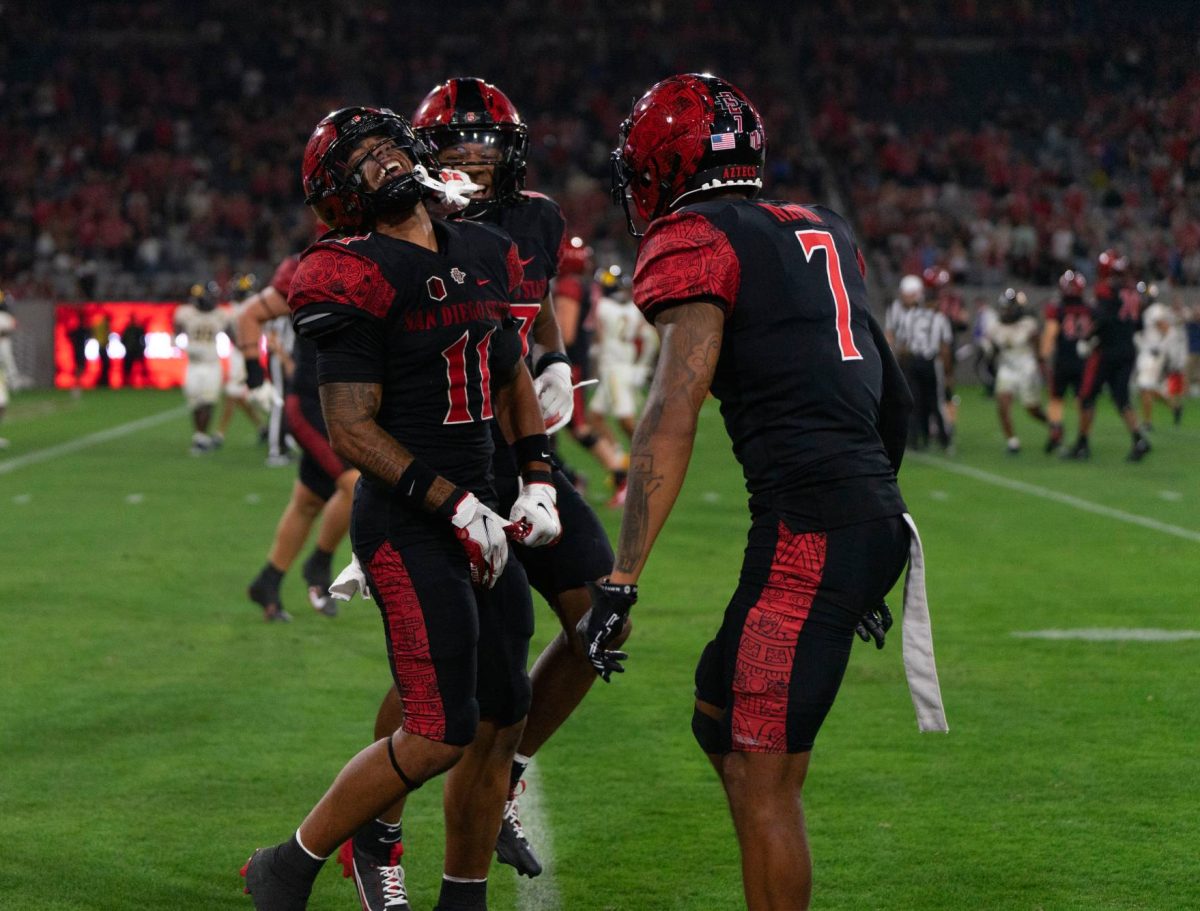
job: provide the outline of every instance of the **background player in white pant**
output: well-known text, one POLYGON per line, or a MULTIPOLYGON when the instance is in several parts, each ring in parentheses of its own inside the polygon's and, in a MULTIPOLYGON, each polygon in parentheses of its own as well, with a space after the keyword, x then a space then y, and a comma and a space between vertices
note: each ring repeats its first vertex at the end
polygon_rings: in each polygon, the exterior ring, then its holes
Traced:
MULTIPOLYGON (((0 422, 3 419, 9 399, 9 386, 15 382, 16 376, 15 362, 12 356, 11 347, 11 337, 16 328, 16 320, 9 311, 4 293, 0 290, 0 422)), ((0 449, 7 448, 9 444, 8 440, 0 437, 0 449)))
MULTIPOLYGON (((596 306, 594 356, 599 383, 589 404, 588 423, 593 431, 618 446, 606 417, 610 416, 616 419, 628 440, 632 438, 637 414, 637 400, 646 383, 658 345, 656 333, 634 304, 630 296, 631 278, 616 264, 596 271, 596 280, 603 293, 596 306)), ((623 505, 625 486, 623 482, 617 488, 609 505, 623 505)))
POLYGON ((1135 369, 1135 381, 1140 395, 1143 431, 1152 430, 1152 413, 1155 400, 1162 400, 1171 408, 1175 424, 1180 423, 1182 411, 1181 400, 1183 389, 1182 374, 1186 366, 1187 344, 1185 332, 1176 323, 1175 316, 1170 307, 1158 300, 1158 286, 1139 283, 1138 288, 1147 303, 1143 316, 1143 329, 1135 336, 1138 352, 1135 369))
POLYGON ((1038 421, 1045 423, 1047 418, 1041 406, 1041 385, 1035 346, 1040 334, 1037 320, 1025 310, 1026 295, 1009 287, 998 300, 998 318, 986 329, 985 342, 997 355, 995 394, 999 418, 1006 438, 1008 453, 1013 454, 1020 452, 1020 441, 1014 430, 1011 414, 1013 399, 1018 397, 1028 413, 1038 421))
POLYGON ((188 362, 184 385, 184 394, 191 410, 194 429, 191 451, 194 456, 211 451, 215 447, 208 431, 214 406, 219 397, 222 384, 222 368, 217 349, 217 335, 222 332, 231 332, 229 315, 216 310, 215 288, 196 283, 190 290, 190 302, 179 307, 174 314, 175 332, 186 337, 188 362))
MULTIPOLYGON (((235 411, 242 411, 255 427, 260 442, 265 442, 266 429, 259 411, 255 409, 248 385, 245 363, 241 357, 231 355, 228 365, 228 372, 224 385, 224 400, 217 430, 213 437, 215 445, 219 446, 223 443, 235 411)), ((235 276, 231 286, 233 303, 243 301, 255 293, 257 281, 253 273, 235 276)), ((229 336, 236 349, 238 346, 237 327, 235 322, 229 336)), ((270 404, 262 404, 263 410, 269 410, 270 404)))

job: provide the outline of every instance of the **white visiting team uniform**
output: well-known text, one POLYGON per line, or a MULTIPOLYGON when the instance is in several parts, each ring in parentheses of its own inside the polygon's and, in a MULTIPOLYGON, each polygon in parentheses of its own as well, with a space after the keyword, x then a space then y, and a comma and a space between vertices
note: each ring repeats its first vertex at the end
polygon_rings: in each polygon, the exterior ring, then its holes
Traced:
POLYGON ((0 351, 0 408, 5 408, 9 400, 9 384, 15 380, 15 363, 11 353, 11 336, 16 327, 16 320, 10 313, 0 310, 0 344, 4 345, 6 350, 0 351))
POLYGON ((1183 371, 1186 364, 1187 343, 1185 333, 1177 326, 1173 311, 1163 303, 1154 303, 1143 312, 1143 328, 1135 337, 1138 349, 1136 365, 1136 385, 1139 390, 1160 391, 1168 373, 1183 371), (1166 323, 1168 327, 1165 333, 1160 327, 1159 323, 1166 323))
POLYGON ((995 394, 1011 394, 1026 406, 1034 406, 1040 403, 1040 378, 1034 345, 1039 333, 1038 321, 1032 316, 1026 314, 1013 323, 1006 323, 999 319, 994 320, 986 329, 986 339, 997 353, 997 360, 995 394))
POLYGON ((187 336, 188 362, 184 385, 184 393, 190 408, 214 404, 219 397, 222 383, 222 366, 218 355, 216 339, 219 333, 228 329, 229 315, 218 310, 203 311, 190 304, 183 304, 175 312, 175 323, 179 330, 187 336))
POLYGON ((596 413, 621 418, 633 418, 636 413, 636 394, 645 381, 647 374, 645 365, 657 342, 657 335, 632 300, 621 301, 608 297, 602 297, 595 308, 597 376, 599 383, 590 403, 590 409, 596 413))

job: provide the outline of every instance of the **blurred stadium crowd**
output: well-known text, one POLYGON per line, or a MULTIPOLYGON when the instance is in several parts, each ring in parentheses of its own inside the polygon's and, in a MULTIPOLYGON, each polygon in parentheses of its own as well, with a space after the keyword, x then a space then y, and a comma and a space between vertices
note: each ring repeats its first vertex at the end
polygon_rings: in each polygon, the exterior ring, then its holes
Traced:
POLYGON ((179 298, 199 276, 227 284, 237 272, 269 273, 281 258, 307 243, 313 228, 298 191, 297 165, 309 127, 327 110, 352 102, 389 105, 406 114, 433 84, 451 74, 478 74, 505 87, 531 123, 530 185, 559 199, 571 227, 608 259, 632 254, 617 212, 607 203, 608 157, 622 113, 638 90, 669 72, 711 68, 759 99, 770 133, 768 196, 824 199, 853 217, 877 279, 890 293, 900 275, 940 264, 960 283, 1053 283, 1066 267, 1088 272, 1103 247, 1119 246, 1138 276, 1182 286, 1200 284, 1200 73, 1189 4, 1147 3, 1131 16, 1126 3, 916 0, 866 13, 846 0, 823 5, 682 3, 671 0, 624 6, 585 0, 505 3, 501 29, 494 4, 463 0, 450 17, 421 14, 416 5, 363 2, 250 6, 219 0, 192 6, 169 2, 68 4, 50 29, 37 5, 7 5, 0 43, 4 213, 0 215, 0 285, 21 298, 179 298))

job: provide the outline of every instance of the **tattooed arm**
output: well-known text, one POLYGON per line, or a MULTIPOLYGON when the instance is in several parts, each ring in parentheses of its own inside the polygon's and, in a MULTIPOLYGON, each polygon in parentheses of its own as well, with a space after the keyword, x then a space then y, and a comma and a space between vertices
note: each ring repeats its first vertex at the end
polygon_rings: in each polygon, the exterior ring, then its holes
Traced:
POLYGON ((723 308, 703 300, 672 307, 658 316, 655 324, 661 340, 659 362, 645 407, 632 442, 627 493, 614 570, 609 580, 616 584, 635 583, 682 487, 693 446, 698 413, 711 384, 721 348, 725 318, 723 308))
MULTIPOLYGON (((375 419, 381 403, 382 385, 369 383, 331 382, 320 385, 321 406, 334 451, 365 474, 390 488, 395 486, 404 472, 414 460, 413 455, 393 437, 381 428, 375 419)), ((456 488, 449 480, 439 476, 428 489, 424 501, 424 508, 431 513, 442 506, 456 488)))

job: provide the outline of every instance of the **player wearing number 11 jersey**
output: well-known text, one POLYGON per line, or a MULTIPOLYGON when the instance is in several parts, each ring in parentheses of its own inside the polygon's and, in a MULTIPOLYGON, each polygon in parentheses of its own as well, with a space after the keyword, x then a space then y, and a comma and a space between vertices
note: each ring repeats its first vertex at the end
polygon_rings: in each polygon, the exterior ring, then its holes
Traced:
MULTIPOLYGON (((307 203, 338 233, 306 250, 292 282, 288 301, 298 335, 314 340, 323 414, 335 452, 363 472, 353 503, 352 546, 381 611, 393 679, 403 701, 404 721, 350 760, 290 841, 254 853, 245 870, 247 888, 260 911, 302 910, 319 867, 343 842, 412 790, 461 762, 445 789, 446 838, 445 873, 438 907, 486 911, 486 879, 507 793, 509 772, 531 698, 526 664, 533 620, 528 584, 519 562, 508 560, 507 533, 535 547, 560 536, 544 424, 510 304, 524 276, 513 240, 490 227, 432 219, 422 202, 432 188, 445 189, 431 155, 405 119, 386 109, 347 108, 321 120, 306 147, 303 180, 307 203), (524 483, 522 494, 503 517, 491 481, 492 421, 498 422, 513 445, 524 483)), ((358 882, 364 907, 408 908, 402 867, 379 838, 382 856, 367 853, 353 861, 370 869, 358 882)))
POLYGON ((800 796, 813 743, 841 683, 857 625, 875 625, 880 644, 885 630, 882 600, 904 568, 913 539, 897 481, 911 396, 869 309, 861 259, 846 221, 824 206, 755 201, 764 165, 765 134, 757 111, 737 88, 711 75, 682 75, 661 81, 637 102, 614 154, 614 196, 650 223, 638 253, 633 299, 659 333, 662 345, 653 384, 633 440, 627 498, 613 573, 593 587, 593 606, 582 629, 594 667, 605 680, 626 658, 608 645, 636 599, 638 578, 683 483, 702 405, 709 390, 716 398, 750 495, 751 524, 739 583, 697 667, 693 732, 723 781, 741 847, 744 886, 749 911, 808 908, 811 871, 800 796))

